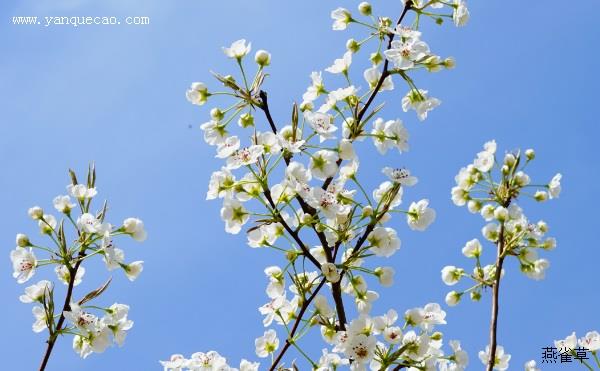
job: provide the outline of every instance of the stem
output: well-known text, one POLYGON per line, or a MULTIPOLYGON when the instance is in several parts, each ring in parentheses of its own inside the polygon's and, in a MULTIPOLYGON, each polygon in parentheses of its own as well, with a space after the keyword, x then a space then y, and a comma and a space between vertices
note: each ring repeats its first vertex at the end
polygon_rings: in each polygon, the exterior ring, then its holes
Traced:
POLYGON ((83 260, 81 258, 85 256, 84 249, 82 248, 79 253, 78 259, 75 265, 70 273, 70 277, 66 295, 61 314, 57 323, 56 327, 53 332, 49 336, 47 343, 47 347, 44 355, 40 365, 39 371, 44 371, 46 367, 55 344, 57 337, 59 334, 65 321, 64 312, 71 310, 70 305, 72 294, 73 292, 75 279, 77 271, 83 260))
POLYGON ((303 304, 292 328, 287 339, 285 344, 273 362, 269 370, 270 371, 274 371, 277 366, 281 360, 283 356, 289 348, 294 342, 293 338, 304 315, 310 304, 324 285, 327 279, 323 279, 307 300, 303 304))
MULTIPOLYGON (((385 59, 383 70, 381 75, 378 81, 364 106, 360 110, 357 115, 356 124, 359 128, 362 120, 368 109, 372 103, 379 92, 383 84, 385 79, 389 76, 389 61, 385 59)), ((404 8, 396 24, 397 26, 400 25, 404 18, 408 12, 412 7, 412 0, 407 0, 404 8)), ((390 50, 392 42, 394 40, 395 34, 391 33, 388 37, 388 42, 386 50, 390 50)), ((332 177, 326 179, 322 187, 323 189, 327 189, 327 188, 333 179, 332 177)), ((337 166, 339 167, 342 161, 341 159, 337 159, 337 166)))
POLYGON ((504 225, 502 224, 500 229, 497 256, 495 279, 493 286, 492 311, 490 329, 490 350, 488 362, 486 370, 488 371, 492 371, 495 364, 497 340, 497 327, 499 307, 499 296, 501 276, 502 268, 504 260, 503 252, 505 246, 504 235, 504 225))

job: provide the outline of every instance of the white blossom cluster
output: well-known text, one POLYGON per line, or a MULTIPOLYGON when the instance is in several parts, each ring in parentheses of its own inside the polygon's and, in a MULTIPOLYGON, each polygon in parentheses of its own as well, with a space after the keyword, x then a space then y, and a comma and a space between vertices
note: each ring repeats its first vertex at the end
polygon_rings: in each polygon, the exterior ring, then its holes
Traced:
MULTIPOLYGON (((561 191, 561 174, 555 175, 548 184, 540 185, 533 184, 525 169, 535 158, 534 150, 507 152, 503 158, 498 158, 496 142, 492 140, 484 144, 483 151, 479 152, 473 162, 459 171, 455 178, 456 185, 451 192, 452 201, 458 206, 466 206, 471 213, 480 214, 486 223, 481 232, 484 239, 496 246, 496 261, 486 265, 482 264, 483 244, 478 238, 468 241, 462 249, 463 256, 474 260, 474 267, 471 274, 468 270, 454 266, 445 266, 441 272, 443 282, 449 286, 454 286, 464 278, 471 281, 470 287, 462 291, 451 290, 446 297, 446 303, 450 306, 457 306, 464 294, 469 293, 471 300, 478 301, 486 288, 493 288, 504 274, 504 268, 497 272, 504 259, 511 256, 518 260, 522 272, 532 279, 541 280, 550 265, 549 261, 538 256, 538 251, 550 251, 556 247, 556 239, 545 236, 550 227, 542 220, 533 223, 527 218, 517 201, 521 197, 529 197, 539 202, 558 198, 561 191)), ((510 355, 505 353, 503 347, 497 346, 494 369, 503 370, 508 368, 510 355)), ((489 346, 478 354, 483 363, 487 364, 490 351, 489 346)))
MULTIPOLYGON (((418 120, 423 121, 441 101, 418 87, 410 74, 419 70, 434 72, 455 67, 454 59, 441 57, 431 52, 419 29, 421 18, 431 18, 440 24, 448 16, 459 27, 467 22, 469 14, 464 1, 445 2, 434 0, 424 2, 407 0, 397 23, 384 16, 374 16, 372 4, 361 2, 356 15, 342 7, 331 12, 334 30, 344 30, 350 25, 364 27, 369 35, 362 40, 348 39, 345 54, 322 72, 311 72, 310 83, 299 105, 294 104, 290 120, 280 127, 272 116, 263 86, 272 55, 262 49, 255 53, 256 72, 251 76, 245 63, 252 45, 243 38, 222 49, 225 55, 236 63, 240 76, 213 74, 224 88, 215 91, 202 82, 194 82, 185 94, 189 102, 201 106, 214 99, 227 98, 233 100, 222 107, 211 108, 209 121, 201 125, 206 143, 215 147, 216 158, 223 160, 223 167, 211 175, 206 199, 222 199, 221 217, 227 233, 238 234, 245 228, 249 247, 279 250, 286 259, 285 265, 266 267, 268 302, 259 308, 267 331, 255 341, 255 353, 260 358, 272 357, 271 370, 283 367, 285 353, 291 348, 316 370, 333 370, 343 365, 353 370, 384 370, 393 368, 463 370, 469 360, 457 341, 449 342, 453 352, 446 356, 442 350, 442 333, 433 331, 434 326, 445 323, 445 312, 435 303, 407 311, 403 323, 396 323, 398 316, 393 309, 381 317, 370 317, 370 311, 380 294, 367 284, 370 276, 385 287, 393 284, 394 268, 379 265, 376 259, 391 257, 402 246, 397 230, 389 225, 393 214, 403 215, 410 229, 424 232, 437 216, 426 199, 409 203, 408 208, 401 208, 406 188, 416 185, 417 179, 407 169, 385 166, 381 171, 387 178, 369 193, 359 179, 359 160, 356 149, 365 138, 371 140, 377 152, 383 155, 393 148, 403 153, 409 150, 409 134, 402 120, 379 117, 383 106, 371 106, 379 93, 394 90, 400 82, 408 87, 401 104, 403 111, 415 110, 418 120), (316 327, 320 328, 323 341, 328 345, 319 358, 309 355, 302 348, 300 339, 316 327), (354 81, 353 62, 362 57, 372 65, 361 73, 364 82, 354 81), (411 27, 403 23, 408 13, 415 15, 411 27), (285 339, 280 340, 274 325, 286 331, 285 339), (326 75, 343 84, 325 83, 326 75), (367 57, 362 51, 372 45, 367 57)), ((223 357, 212 351, 207 353, 196 353, 189 360, 178 354, 161 363, 166 370, 214 370, 229 369, 223 357)))
POLYGON ((29 216, 38 223, 41 235, 47 237, 49 244, 35 242, 23 233, 16 236, 16 248, 10 254, 14 272, 13 276, 21 284, 29 281, 39 268, 53 266, 58 280, 67 288, 63 304, 56 295, 55 284, 47 279, 25 288, 24 294, 19 297, 21 302, 37 304, 32 309, 35 321, 32 327, 34 332, 48 331, 48 357, 58 336, 73 335, 73 348, 83 359, 93 352, 101 353, 113 342, 121 346, 133 324, 127 317, 129 309, 127 305, 116 303, 108 307, 86 304, 102 295, 111 283, 109 279, 105 284, 76 300, 74 290, 82 281, 86 271, 84 265, 91 258, 97 256, 102 258, 108 271, 121 269, 129 280, 134 281, 143 270, 143 261, 136 261, 126 264, 124 251, 115 245, 113 239, 118 236, 125 235, 141 242, 147 238, 142 220, 127 217, 121 225, 116 226, 106 221, 107 207, 106 201, 98 212, 92 212, 92 201, 97 194, 95 169, 92 165, 89 170, 86 184, 78 183, 75 173, 70 172, 72 183, 67 186, 67 194, 55 197, 53 201, 54 209, 61 215, 60 219, 37 206, 29 208, 29 216), (91 312, 101 312, 99 316, 91 312))

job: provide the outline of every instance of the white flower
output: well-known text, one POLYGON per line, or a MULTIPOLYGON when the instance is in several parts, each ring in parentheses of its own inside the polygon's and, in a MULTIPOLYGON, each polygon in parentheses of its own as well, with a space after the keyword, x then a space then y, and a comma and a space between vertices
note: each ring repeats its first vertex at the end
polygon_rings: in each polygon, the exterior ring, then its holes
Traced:
POLYGON ((45 295, 49 296, 51 290, 52 290, 53 286, 52 282, 46 280, 42 280, 37 283, 24 289, 25 293, 18 298, 23 303, 42 302, 45 295))
POLYGON ((43 215, 43 210, 42 208, 38 206, 34 206, 34 207, 28 209, 28 214, 33 220, 37 220, 41 218, 43 215))
POLYGON ((59 195, 53 199, 53 204, 56 210, 62 213, 68 214, 76 205, 72 203, 70 197, 67 195, 59 195))
POLYGON ((201 352, 197 352, 191 355, 190 359, 187 361, 185 366, 190 370, 227 370, 226 359, 218 353, 214 351, 210 351, 206 353, 201 352))
POLYGON ((573 333, 564 339, 554 341, 554 344, 560 353, 567 352, 568 352, 576 348, 577 344, 577 338, 575 332, 571 332, 573 333))
POLYGON ((136 261, 131 263, 124 266, 123 268, 127 277, 130 281, 134 281, 139 275, 143 270, 143 261, 136 261))
POLYGON ((445 318, 446 312, 442 310, 440 305, 436 303, 428 303, 423 309, 423 316, 420 325, 423 329, 428 330, 432 329, 434 325, 442 324, 446 324, 445 318))
POLYGON ((186 92, 186 99, 192 104, 201 106, 201 105, 205 104, 209 95, 207 86, 200 82, 194 82, 186 92))
POLYGON ((240 365, 239 370, 242 371, 258 371, 259 369, 260 363, 256 362, 251 362, 244 359, 242 359, 240 365))
POLYGON ((375 269, 374 273, 378 279, 381 285, 385 287, 390 287, 393 283, 393 282, 395 271, 392 267, 379 267, 375 269))
POLYGON ((331 17, 334 21, 332 28, 334 30, 345 30, 348 24, 352 21, 352 17, 350 12, 346 9, 340 7, 336 9, 331 12, 331 17))
POLYGON ((260 337, 255 340, 255 344, 256 352, 257 356, 263 358, 267 357, 278 349, 279 345, 279 340, 275 331, 271 329, 265 332, 262 337, 260 337))
POLYGON ((228 133, 225 126, 217 121, 212 120, 205 123, 200 126, 204 133, 204 139, 206 143, 212 146, 218 145, 224 142, 227 137, 228 133))
POLYGON ((453 202, 456 206, 464 206, 469 198, 469 192, 465 190, 458 186, 452 188, 451 193, 451 198, 453 202))
MULTIPOLYGON (((370 89, 374 89, 378 83, 382 75, 381 72, 377 66, 373 66, 373 67, 366 69, 363 74, 364 78, 368 82, 370 89)), ((379 90, 380 91, 394 90, 394 86, 393 81, 391 76, 387 76, 383 81, 379 90)))
POLYGON ((454 353, 452 359, 455 363, 457 369, 449 369, 448 371, 452 370, 457 371, 461 371, 465 369, 468 365, 469 361, 468 354, 462 349, 459 341, 455 340, 450 340, 449 343, 454 353))
POLYGON ((79 200, 91 199, 92 198, 97 194, 97 192, 96 188, 89 188, 85 185, 81 184, 77 184, 75 185, 71 184, 67 186, 67 189, 70 195, 75 198, 79 200))
POLYGON ((334 133, 337 131, 337 127, 333 123, 333 117, 328 114, 317 112, 315 113, 308 111, 304 113, 305 118, 314 130, 318 133, 320 138, 320 142, 330 139, 335 137, 334 133))
POLYGON ((369 235, 368 240, 371 245, 370 250, 376 255, 382 257, 389 257, 393 255, 401 246, 401 242, 397 236, 395 229, 384 227, 376 227, 369 235))
POLYGON ((264 147, 261 145, 252 145, 245 148, 241 148, 234 152, 231 156, 227 158, 227 162, 226 167, 231 170, 236 169, 242 166, 254 164, 258 159, 264 152, 264 147))
POLYGON ((219 171, 216 171, 212 173, 209 183, 206 199, 209 200, 218 198, 231 197, 233 193, 233 188, 235 184, 235 178, 231 172, 227 168, 223 168, 219 171))
POLYGON ((264 132, 262 133, 257 133, 254 139, 256 140, 256 145, 260 145, 264 147, 264 153, 274 154, 280 152, 282 148, 280 144, 279 138, 274 133, 270 132, 264 132))
POLYGON ((319 95, 325 92, 321 72, 312 72, 310 76, 312 84, 302 96, 303 100, 303 105, 310 103, 317 99, 319 95))
POLYGON ((409 227, 413 230, 422 231, 426 230, 429 225, 435 220, 436 214, 435 210, 428 207, 429 201, 430 200, 424 199, 416 203, 414 202, 410 205, 407 216, 407 220, 409 227))
MULTIPOLYGON (((55 272, 59 280, 67 286, 70 282, 70 277, 71 279, 70 273, 68 269, 65 265, 60 265, 55 268, 55 272)), ((75 277, 73 285, 76 286, 80 284, 85 273, 85 267, 80 266, 77 271, 75 277)))
POLYGON ((334 312, 333 310, 329 305, 326 298, 322 295, 318 295, 314 298, 313 303, 314 305, 318 314, 324 317, 328 317, 332 316, 334 312))
POLYGON ((403 125, 402 121, 398 119, 385 122, 379 117, 374 123, 374 127, 371 132, 374 144, 380 154, 385 154, 387 150, 393 147, 397 148, 400 153, 408 151, 409 149, 408 141, 409 137, 409 133, 403 125))
POLYGON ((482 249, 481 242, 477 239, 473 239, 469 241, 468 241, 462 249, 462 252, 465 257, 470 258, 475 258, 481 255, 482 249))
POLYGON ((485 173, 491 170, 495 162, 494 155, 494 153, 487 151, 481 151, 483 152, 479 152, 473 164, 477 170, 478 170, 485 173))
POLYGON ((327 150, 321 150, 314 153, 311 157, 310 163, 309 165, 312 176, 320 180, 324 180, 330 177, 334 176, 337 171, 338 167, 336 163, 338 156, 336 152, 327 150))
POLYGON ((183 355, 179 354, 173 354, 168 361, 160 361, 161 365, 164 367, 165 371, 182 371, 184 366, 187 361, 183 355))
POLYGON ((400 37, 402 38, 393 41, 390 48, 383 53, 389 61, 393 62, 396 68, 406 70, 415 67, 415 62, 420 61, 429 55, 430 51, 427 44, 417 38, 409 38, 400 37))
POLYGON ((542 370, 538 368, 535 360, 531 360, 527 362, 526 362, 524 366, 525 371, 540 371, 542 370))
POLYGON ((93 352, 90 342, 87 338, 80 335, 75 335, 73 338, 73 344, 72 344, 74 351, 80 355, 80 357, 84 358, 84 359, 88 356, 93 352))
POLYGON ((57 227, 57 222, 56 218, 52 215, 48 214, 44 214, 42 218, 39 219, 38 224, 41 233, 44 234, 51 234, 54 229, 55 231, 56 225, 57 227))
POLYGON ((322 350, 322 355, 319 360, 318 365, 317 371, 329 371, 339 369, 341 369, 340 365, 341 366, 349 364, 349 360, 344 358, 343 360, 338 354, 334 353, 329 353, 326 348, 322 350))
POLYGON ((37 260, 33 252, 30 249, 18 248, 10 252, 10 256, 13 266, 13 277, 16 278, 18 283, 23 283, 27 281, 34 275, 36 266, 37 264, 37 260))
MULTIPOLYGON (((497 345, 496 350, 494 364, 493 369, 502 371, 508 369, 510 360, 512 355, 505 354, 504 347, 497 345)), ((481 350, 478 354, 481 361, 484 365, 487 365, 489 360, 490 350, 489 346, 486 346, 485 352, 481 350)))
POLYGON ((376 345, 376 338, 373 336, 367 336, 363 334, 359 334, 354 336, 349 337, 345 345, 345 354, 350 358, 359 364, 364 364, 370 361, 373 357, 376 345))
POLYGON ((550 266, 549 260, 544 259, 538 259, 529 265, 525 266, 527 268, 523 271, 528 277, 537 280, 541 280, 545 278, 545 272, 550 266))
POLYGON ((464 272, 464 270, 460 268, 458 268, 454 266, 446 266, 441 270, 442 279, 445 284, 450 286, 455 285, 459 281, 462 276, 464 272))
POLYGON ((247 222, 249 218, 249 214, 240 202, 234 199, 225 199, 223 206, 221 210, 221 217, 223 221, 225 221, 226 225, 225 229, 227 233, 236 234, 240 232, 242 226, 247 222))
POLYGON ((388 167, 383 167, 382 171, 385 175, 389 177, 392 182, 400 184, 404 186, 414 186, 419 180, 415 177, 410 175, 410 171, 407 169, 396 169, 388 167))
POLYGON ((144 241, 147 237, 147 234, 144 228, 144 222, 137 218, 126 218, 123 223, 123 227, 126 233, 131 234, 132 238, 137 241, 140 242, 144 241))
MULTIPOLYGON (((324 70, 333 74, 337 74, 341 73, 346 74, 352 62, 352 53, 349 51, 344 54, 342 58, 338 59, 335 59, 333 65, 324 70)), ((336 100, 340 100, 342 99, 338 99, 336 100)))
POLYGON ((93 215, 89 213, 83 213, 77 220, 77 226, 86 233, 98 233, 102 227, 102 223, 93 215))
POLYGON ((560 182, 562 178, 562 174, 558 173, 552 179, 548 185, 548 191, 550 198, 551 199, 558 198, 560 194, 561 190, 561 186, 560 182))
POLYGON ((226 138, 223 142, 218 145, 217 150, 217 155, 214 157, 223 159, 228 157, 238 150, 240 146, 240 139, 236 136, 232 136, 226 138))
POLYGON ((418 91, 413 89, 414 90, 409 91, 406 96, 402 100, 402 107, 404 112, 406 112, 410 109, 414 109, 416 112, 419 120, 423 121, 427 118, 428 112, 432 110, 441 104, 440 100, 432 97, 428 97, 428 91, 420 89, 418 91))
POLYGON ((468 22, 470 14, 465 1, 463 0, 454 0, 453 20, 456 27, 463 26, 468 22))
POLYGON ((588 349, 589 351, 594 352, 600 349, 600 335, 597 331, 594 331, 586 333, 586 335, 578 340, 579 345, 588 349))
POLYGON ((32 326, 32 330, 37 333, 44 331, 47 327, 47 325, 46 320, 47 322, 46 312, 43 307, 38 306, 34 306, 32 309, 33 316, 34 314, 35 321, 32 326))
POLYGON ((339 273, 335 264, 331 263, 325 263, 321 265, 321 270, 324 276, 327 280, 328 281, 334 283, 339 281, 340 279, 340 273, 339 273))
POLYGON ((232 43, 229 48, 223 47, 222 49, 225 55, 230 58, 234 58, 240 60, 251 51, 251 43, 246 44, 246 39, 241 39, 232 43))
POLYGON ((91 332, 95 330, 99 324, 98 318, 94 315, 90 313, 83 311, 79 305, 75 303, 70 303, 70 311, 63 311, 63 314, 66 319, 70 321, 79 329, 83 331, 89 331, 91 332))

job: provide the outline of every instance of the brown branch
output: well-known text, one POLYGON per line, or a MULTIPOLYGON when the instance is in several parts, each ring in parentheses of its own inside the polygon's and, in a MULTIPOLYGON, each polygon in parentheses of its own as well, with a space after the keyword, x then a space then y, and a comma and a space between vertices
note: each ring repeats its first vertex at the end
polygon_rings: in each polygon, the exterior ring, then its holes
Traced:
POLYGON ((326 280, 324 277, 323 279, 308 299, 304 302, 298 315, 287 339, 285 344, 280 351, 278 355, 273 362, 269 370, 271 371, 275 370, 275 368, 279 363, 286 352, 292 344, 294 342, 293 338, 304 315, 310 304, 317 294, 325 284, 326 280))
POLYGON ((503 223, 500 228, 499 239, 497 251, 497 257, 495 279, 493 286, 492 310, 490 328, 490 340, 489 357, 486 370, 488 371, 492 371, 495 365, 497 341, 497 329, 499 306, 499 296, 501 276, 502 268, 504 260, 505 238, 504 239, 505 229, 503 223))
MULTIPOLYGON (((379 92, 385 80, 389 75, 389 61, 385 59, 383 68, 382 73, 378 81, 366 102, 359 112, 356 117, 356 125, 360 126, 362 120, 368 109, 372 103, 379 92)), ((413 7, 412 0, 407 0, 403 10, 395 26, 399 26, 405 17, 408 11, 413 7)), ((393 40, 396 34, 392 33, 388 35, 388 44, 386 50, 391 49, 391 45, 393 40)), ((332 181, 334 177, 328 177, 324 182, 322 188, 326 189, 332 181)), ((338 159, 336 163, 338 167, 342 164, 342 159, 338 159)))
POLYGON ((66 311, 70 311, 71 309, 70 304, 75 282, 76 274, 83 260, 82 259, 85 255, 83 248, 79 254, 78 259, 74 266, 72 270, 69 270, 70 277, 66 295, 61 314, 58 321, 55 329, 46 342, 47 346, 44 356, 40 365, 39 371, 44 371, 46 367, 58 336, 59 335, 65 320, 64 313, 66 311))

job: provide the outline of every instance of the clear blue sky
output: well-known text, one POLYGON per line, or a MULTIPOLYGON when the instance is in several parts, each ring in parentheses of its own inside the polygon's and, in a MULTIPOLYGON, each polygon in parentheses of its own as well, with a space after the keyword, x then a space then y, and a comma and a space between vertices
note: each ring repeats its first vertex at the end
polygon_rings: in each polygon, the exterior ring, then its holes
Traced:
MULTIPOLYGON (((113 348, 82 361, 71 349, 71 339, 60 339, 48 370, 153 370, 171 354, 216 349, 236 365, 241 357, 255 359, 253 340, 264 332, 257 308, 265 302, 263 267, 280 261, 277 255, 247 248, 244 235, 226 235, 218 215, 221 203, 204 201, 208 178, 219 165, 197 128, 209 114, 187 103, 183 94, 191 81, 209 81, 209 70, 234 71, 219 49, 242 36, 274 54, 267 87, 276 119, 287 120, 292 100, 299 100, 311 71, 324 68, 342 54, 347 35, 330 31, 329 11, 341 4, 354 9, 356 2, 326 1, 141 1, 28 0, 0 2, 0 203, 3 207, 0 239, 6 258, 0 280, 2 331, 0 338, 3 369, 35 370, 42 354, 45 336, 31 332, 31 307, 17 300, 24 287, 12 280, 9 256, 17 232, 39 235, 25 211, 36 203, 49 209, 54 196, 65 191, 68 166, 82 171, 90 160, 97 161, 99 197, 108 199, 113 206, 110 219, 118 222, 131 214, 144 219, 150 236, 144 244, 125 243, 127 258, 145 260, 145 271, 133 285, 118 273, 102 304, 110 305, 115 301, 129 303, 135 325, 122 349, 113 348), (13 27, 9 18, 15 15, 151 16, 151 25, 143 27, 13 27)), ((399 90, 389 97, 385 118, 402 117, 411 132, 411 152, 362 158, 365 174, 379 177, 379 164, 408 166, 421 178, 418 186, 407 193, 408 199, 429 198, 439 214, 436 222, 427 233, 410 232, 402 219, 394 221, 404 244, 390 262, 396 267, 396 286, 381 290, 382 297, 375 306, 375 315, 392 307, 401 311, 433 301, 442 302, 447 291, 438 274, 445 264, 468 264, 459 252, 465 241, 478 236, 483 220, 452 205, 448 195, 456 172, 474 156, 484 141, 495 138, 501 150, 533 146, 539 156, 530 174, 542 183, 559 171, 564 174, 564 192, 558 201, 541 205, 524 204, 529 216, 546 220, 558 242, 557 250, 544 255, 552 264, 545 281, 535 282, 518 272, 516 264, 508 264, 501 309, 499 341, 512 355, 511 367, 518 370, 528 359, 540 360, 541 348, 575 331, 600 330, 598 282, 599 247, 597 240, 599 197, 598 115, 599 3, 591 0, 576 2, 470 1, 472 20, 466 28, 427 26, 424 37, 435 52, 456 57, 457 69, 430 76, 421 73, 416 80, 444 103, 421 125, 413 113, 401 113, 399 90)), ((481 367, 476 353, 486 345, 490 302, 488 296, 480 303, 465 302, 447 313, 446 339, 459 338, 469 353, 473 370, 481 367)), ((91 269, 79 292, 99 285, 99 266, 91 269)), ((386 2, 384 14, 396 17, 400 1, 386 2)), ((36 280, 55 274, 39 271, 36 280)))

